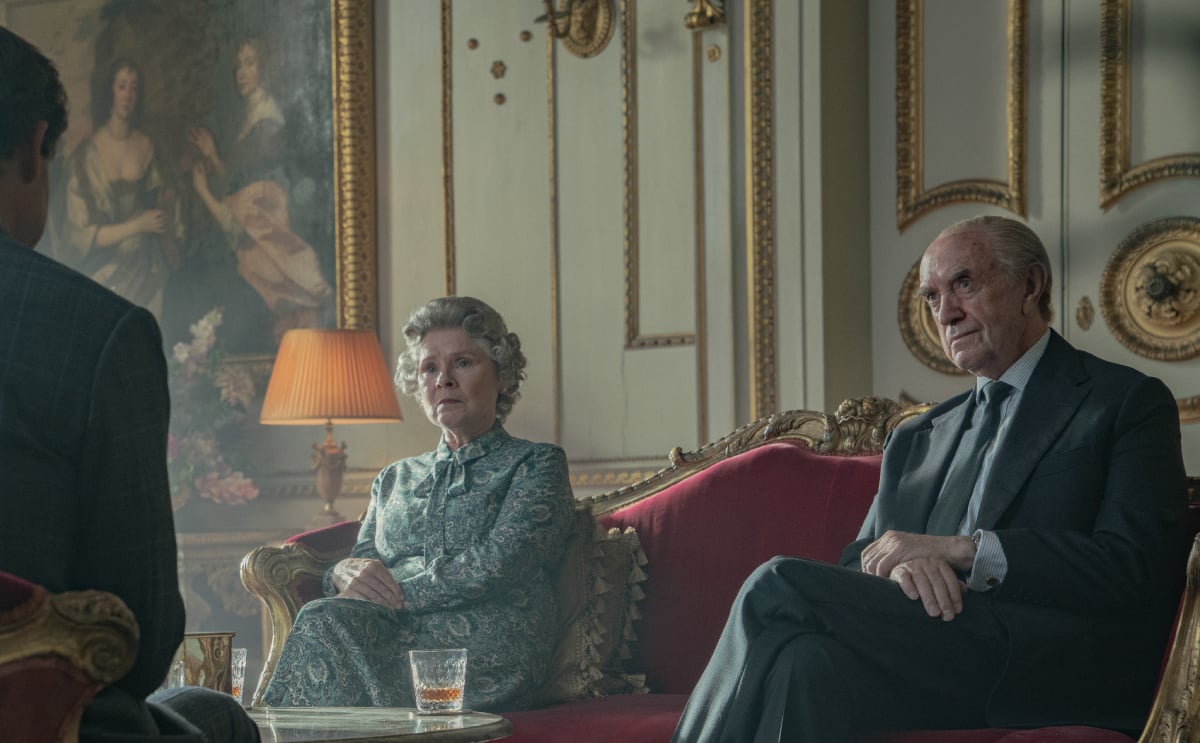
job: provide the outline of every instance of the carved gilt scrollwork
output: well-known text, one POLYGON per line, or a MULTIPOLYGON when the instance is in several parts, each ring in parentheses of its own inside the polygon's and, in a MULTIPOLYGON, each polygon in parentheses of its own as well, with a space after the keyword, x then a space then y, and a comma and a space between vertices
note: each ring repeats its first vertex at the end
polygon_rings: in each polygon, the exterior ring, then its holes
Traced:
POLYGON ((879 452, 888 433, 906 420, 928 409, 928 404, 904 407, 892 400, 876 396, 844 401, 833 416, 819 411, 796 410, 777 413, 760 418, 695 451, 686 451, 676 446, 668 455, 669 465, 641 481, 604 494, 586 498, 597 515, 612 511, 648 496, 718 462, 766 443, 789 440, 802 442, 822 455, 859 455, 879 452))
POLYGON ((19 619, 10 613, 4 626, 0 627, 0 663, 42 655, 55 655, 66 658, 79 667, 88 676, 101 683, 111 683, 128 673, 135 661, 139 630, 133 614, 119 598, 112 594, 98 591, 76 591, 57 594, 40 593, 41 600, 34 600, 19 619))
POLYGON ((724 3, 720 0, 692 0, 693 8, 684 18, 685 27, 691 30, 701 30, 725 23, 725 10, 724 3))
POLYGON ((1100 301, 1102 313, 1114 337, 1131 351, 1147 358, 1166 361, 1177 361, 1200 355, 1200 218, 1174 217, 1156 220, 1140 227, 1123 240, 1110 258, 1101 278, 1100 301))
POLYGON ((319 554, 299 544, 289 543, 279 547, 269 546, 256 548, 247 554, 241 564, 241 576, 244 586, 261 599, 266 608, 271 628, 271 644, 267 651, 262 672, 252 699, 252 705, 259 706, 267 681, 272 675, 301 603, 287 588, 297 576, 305 576, 320 581, 336 558, 319 554))

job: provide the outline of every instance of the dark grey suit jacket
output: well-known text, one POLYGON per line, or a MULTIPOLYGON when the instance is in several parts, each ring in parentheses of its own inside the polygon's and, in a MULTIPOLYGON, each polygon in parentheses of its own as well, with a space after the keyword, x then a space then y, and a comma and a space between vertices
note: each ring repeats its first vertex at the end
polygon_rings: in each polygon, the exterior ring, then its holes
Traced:
MULTIPOLYGON (((1178 412, 1172 395, 1160 381, 1077 350, 1054 333, 1019 402, 1007 436, 996 456, 976 526, 997 533, 1009 564, 1006 580, 993 592, 968 594, 967 601, 992 601, 1011 638, 1011 655, 988 704, 989 723, 999 726, 1034 726, 1074 722, 1128 730, 1140 729, 1145 720, 1183 580, 1188 542, 1183 526, 1186 513, 1186 478, 1181 454, 1178 412)), ((846 547, 842 563, 856 568, 863 548, 887 530, 922 533, 970 409, 968 392, 935 407, 894 432, 885 448, 879 489, 863 531, 869 535, 846 547)))
POLYGON ((137 617, 140 629, 137 661, 130 673, 100 695, 85 713, 83 739, 101 730, 128 741, 126 734, 156 730, 144 698, 160 685, 183 634, 185 618, 176 569, 176 546, 166 464, 169 405, 165 361, 158 326, 151 315, 79 274, 20 244, 0 229, 0 504, 0 568, 56 591, 103 589, 121 597, 137 617))

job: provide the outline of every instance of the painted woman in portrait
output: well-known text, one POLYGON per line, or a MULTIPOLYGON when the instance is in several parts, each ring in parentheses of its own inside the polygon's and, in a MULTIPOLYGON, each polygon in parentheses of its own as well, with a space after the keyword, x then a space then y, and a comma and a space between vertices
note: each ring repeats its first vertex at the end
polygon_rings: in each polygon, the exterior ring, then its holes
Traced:
POLYGON ((235 253, 238 274, 257 292, 273 316, 272 334, 276 343, 286 330, 299 327, 318 327, 321 308, 333 295, 331 286, 321 273, 318 257, 312 246, 293 232, 288 210, 291 185, 284 166, 288 155, 283 111, 266 87, 265 72, 268 56, 264 41, 251 37, 242 41, 237 50, 235 80, 238 94, 244 102, 244 114, 231 148, 223 159, 209 130, 201 126, 193 127, 188 138, 203 157, 192 166, 192 181, 195 192, 235 253))
POLYGON ((163 294, 170 271, 179 266, 177 202, 171 189, 164 189, 152 140, 139 127, 143 101, 142 71, 131 59, 118 59, 110 66, 106 84, 100 87, 94 99, 93 122, 103 122, 75 150, 67 161, 66 220, 55 246, 59 259, 161 318, 163 294))

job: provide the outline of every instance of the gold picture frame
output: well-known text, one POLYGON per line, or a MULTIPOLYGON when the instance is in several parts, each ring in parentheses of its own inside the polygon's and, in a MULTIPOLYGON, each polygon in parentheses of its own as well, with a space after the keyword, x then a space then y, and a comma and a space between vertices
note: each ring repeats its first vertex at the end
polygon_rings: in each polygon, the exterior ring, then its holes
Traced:
MULTIPOLYGON (((225 363, 245 366, 265 383, 288 312, 237 267, 222 266, 220 277, 203 280, 188 261, 197 256, 233 256, 243 250, 228 237, 239 225, 222 223, 203 202, 194 170, 204 169, 217 204, 231 205, 239 188, 274 182, 284 205, 270 215, 300 252, 278 251, 274 257, 284 274, 303 271, 314 300, 307 327, 375 328, 378 308, 377 286, 373 39, 374 8, 370 0, 305 0, 303 9, 288 0, 235 0, 215 6, 159 0, 123 4, 99 0, 11 0, 0 2, 0 23, 33 42, 58 65, 71 102, 70 122, 52 172, 51 211, 42 249, 156 312, 168 347, 189 339, 187 327, 214 305, 226 308, 219 335, 226 344, 225 363), (147 196, 137 208, 164 212, 167 225, 159 238, 163 254, 174 251, 176 265, 162 269, 156 302, 146 302, 87 266, 89 229, 97 247, 99 228, 127 215, 100 214, 99 202, 80 200, 89 220, 78 229, 72 222, 80 193, 95 193, 83 150, 116 120, 115 93, 118 73, 132 69, 137 81, 136 116, 127 121, 148 143, 155 167, 138 175, 147 196), (271 104, 258 120, 277 126, 271 149, 261 149, 246 133, 256 91, 265 90, 271 104), (255 43, 255 88, 241 89, 239 55, 255 43), (230 295, 209 292, 231 282, 252 305, 227 301, 230 295), (237 323, 250 329, 239 344, 237 323), (195 137, 201 128, 209 133, 207 144, 195 137), (231 175, 241 166, 245 177, 231 175)), ((242 232, 258 239, 243 222, 242 232)))
POLYGON ((1101 34, 1101 137, 1100 207, 1106 211, 1129 191, 1165 178, 1185 176, 1200 177, 1200 153, 1176 154, 1151 159, 1135 165, 1131 164, 1131 89, 1132 43, 1131 0, 1104 0, 1102 7, 1101 34))
POLYGON ((1028 32, 1028 0, 1009 0, 1007 33, 1008 45, 1008 76, 1006 100, 1007 120, 1007 181, 1003 183, 985 179, 963 179, 941 184, 928 189, 924 185, 922 116, 923 96, 923 0, 898 0, 896 8, 896 57, 897 215, 898 227, 901 231, 923 214, 945 205, 960 202, 979 202, 998 206, 1022 217, 1026 216, 1026 151, 1028 32))

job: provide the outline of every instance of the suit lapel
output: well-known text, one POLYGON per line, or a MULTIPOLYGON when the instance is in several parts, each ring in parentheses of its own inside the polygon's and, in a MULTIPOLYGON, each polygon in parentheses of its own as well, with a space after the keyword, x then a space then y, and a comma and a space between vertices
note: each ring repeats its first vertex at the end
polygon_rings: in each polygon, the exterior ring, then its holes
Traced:
POLYGON ((1074 415, 1090 388, 1088 377, 1079 364, 1073 348, 1052 331, 1050 342, 1022 395, 1003 443, 992 464, 990 479, 982 500, 976 526, 988 530, 995 528, 1002 516, 1024 485, 1037 464, 1050 449, 1074 415))
POLYGON ((961 401, 943 414, 931 419, 928 427, 914 433, 913 440, 899 480, 897 492, 904 495, 905 507, 897 509, 894 528, 904 532, 923 533, 930 513, 939 494, 940 488, 972 408, 970 394, 964 394, 961 401))

